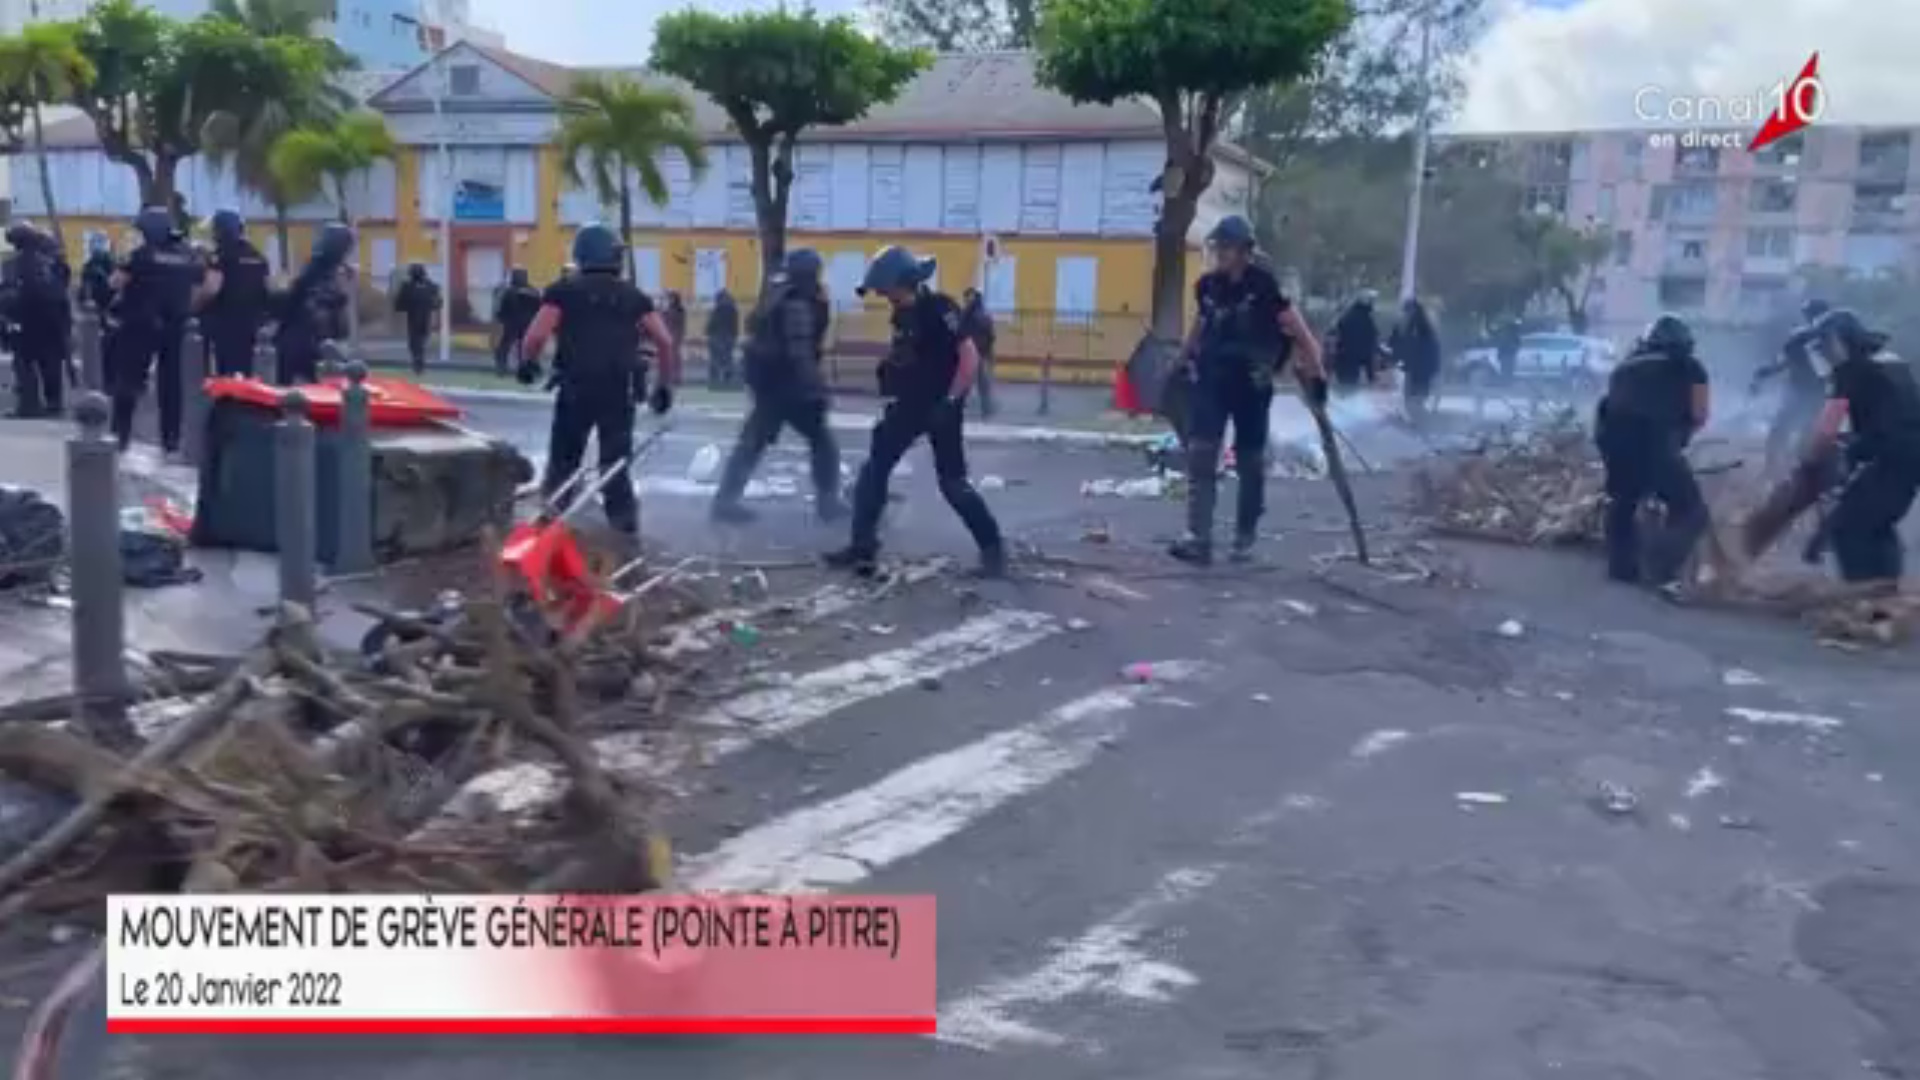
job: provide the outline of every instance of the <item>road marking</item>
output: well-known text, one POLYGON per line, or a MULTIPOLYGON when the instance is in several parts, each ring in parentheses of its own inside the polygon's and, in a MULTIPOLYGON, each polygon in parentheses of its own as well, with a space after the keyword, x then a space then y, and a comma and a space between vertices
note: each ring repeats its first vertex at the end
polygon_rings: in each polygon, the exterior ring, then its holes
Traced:
MULTIPOLYGON (((709 649, 722 640, 729 627, 737 623, 755 623, 776 615, 783 615, 802 626, 839 615, 875 598, 879 593, 873 588, 833 583, 818 589, 797 600, 772 600, 755 605, 716 610, 697 617, 674 629, 670 640, 659 652, 668 658, 709 649)), ((942 558, 907 564, 896 570, 890 582, 890 588, 909 587, 931 579, 951 566, 951 560, 942 558)))
MULTIPOLYGON (((796 811, 745 832, 685 865, 681 875, 686 886, 699 891, 787 892, 850 887, 890 865, 931 849, 1012 800, 1036 791, 1092 762, 1104 744, 1126 732, 1126 715, 1154 693, 1153 685, 1131 685, 1104 689, 1054 708, 1037 720, 914 763, 865 788, 796 811)), ((1154 664, 1156 678, 1164 680, 1193 674, 1199 665, 1171 662, 1154 664)))
POLYGON ((1144 938, 1173 910, 1192 900, 1214 884, 1223 868, 1216 866, 1182 867, 1163 876, 1147 893, 1073 939, 1056 943, 1042 964, 1028 973, 989 982, 939 1011, 937 1040, 982 1050, 993 1050, 1015 1045, 1048 1047, 1066 1045, 1070 1040, 1013 1018, 1013 1011, 1056 1003, 1091 991, 1145 1003, 1165 1003, 1176 992, 1198 984, 1193 973, 1152 955, 1141 945, 1144 938))
POLYGON ((1826 731, 1843 727, 1842 720, 1817 714, 1797 712, 1763 710, 1743 707, 1729 707, 1725 710, 1727 715, 1757 726, 1780 726, 1801 727, 1816 731, 1826 731))
MULTIPOLYGON (((713 708, 686 724, 708 764, 766 739, 788 735, 849 707, 911 686, 924 677, 944 677, 1029 647, 1062 631, 1065 627, 1049 615, 1008 608, 984 614, 901 647, 801 675, 785 685, 749 692, 713 708)), ((556 801, 564 788, 559 773, 546 764, 522 763, 483 774, 468 782, 435 820, 443 820, 469 811, 477 799, 488 800, 499 812, 520 812, 556 801)), ((660 775, 666 750, 661 734, 628 731, 597 738, 592 745, 603 768, 629 776, 660 775)))
POLYGON ((1410 738, 1410 732, 1396 729, 1381 729, 1372 732, 1363 738, 1351 751, 1351 756, 1362 759, 1370 758, 1386 752, 1410 738))

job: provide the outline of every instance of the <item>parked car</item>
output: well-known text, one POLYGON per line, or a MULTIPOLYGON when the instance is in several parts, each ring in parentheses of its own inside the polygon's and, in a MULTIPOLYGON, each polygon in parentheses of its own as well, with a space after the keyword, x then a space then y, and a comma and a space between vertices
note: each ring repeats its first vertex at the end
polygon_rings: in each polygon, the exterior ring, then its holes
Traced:
MULTIPOLYGON (((1565 333, 1534 333, 1522 336, 1514 365, 1513 379, 1517 383, 1564 383, 1575 387, 1598 388, 1618 363, 1616 347, 1608 340, 1565 333)), ((1504 381, 1497 350, 1491 346, 1463 350, 1456 360, 1455 373, 1470 386, 1493 386, 1504 381)))

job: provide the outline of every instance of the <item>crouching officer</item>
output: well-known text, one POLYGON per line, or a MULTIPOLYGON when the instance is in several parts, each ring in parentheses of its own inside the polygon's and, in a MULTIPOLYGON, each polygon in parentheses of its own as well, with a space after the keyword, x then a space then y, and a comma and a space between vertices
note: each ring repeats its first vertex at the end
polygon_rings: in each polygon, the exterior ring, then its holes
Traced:
POLYGON ((180 442, 183 406, 180 367, 185 325, 205 272, 204 264, 176 230, 173 214, 162 207, 147 207, 135 220, 142 241, 115 275, 114 287, 119 294, 118 319, 108 363, 113 389, 112 429, 123 451, 130 444, 133 418, 150 372, 156 380, 160 435, 164 452, 176 453, 180 442))
POLYGON ((1832 370, 1830 396, 1818 419, 1808 452, 1813 459, 1834 453, 1843 423, 1852 429, 1844 450, 1848 476, 1827 521, 1829 544, 1845 582, 1894 581, 1903 573, 1903 549, 1897 530, 1920 489, 1920 390, 1910 365, 1885 350, 1887 336, 1867 329, 1854 312, 1841 308, 1824 313, 1813 326, 1818 350, 1832 370))
POLYGON ((201 291, 200 319, 215 373, 225 376, 253 376, 257 335, 266 318, 270 297, 269 264, 245 236, 244 222, 236 210, 218 210, 212 217, 210 225, 215 247, 201 291))
POLYGON ((1673 587, 1709 521, 1705 503, 1683 450, 1710 417, 1709 374, 1696 356, 1691 327, 1676 315, 1662 314, 1651 325, 1628 358, 1614 370, 1596 413, 1596 443, 1605 467, 1605 490, 1608 500, 1604 525, 1609 577, 1616 581, 1639 584, 1643 579, 1642 549, 1637 525, 1643 501, 1652 496, 1665 505, 1663 532, 1645 548, 1647 580, 1663 589, 1673 587))
POLYGON ((350 227, 334 221, 323 227, 308 262, 288 289, 277 298, 276 359, 276 381, 283 386, 311 383, 318 379, 322 343, 332 336, 341 268, 353 250, 356 238, 350 227))
POLYGON ((22 221, 6 228, 5 238, 15 252, 6 269, 3 293, 4 318, 14 326, 12 341, 16 407, 15 417, 28 418, 59 415, 62 411, 68 354, 69 306, 57 248, 53 239, 22 221))
POLYGON ((1318 342, 1281 290, 1275 274, 1255 260, 1253 228, 1244 217, 1228 216, 1218 223, 1209 236, 1216 266, 1195 284, 1198 315, 1182 356, 1190 397, 1188 424, 1189 488, 1187 498, 1188 535, 1170 548, 1172 557, 1196 565, 1210 565, 1222 446, 1229 422, 1233 428, 1238 485, 1233 556, 1237 561, 1251 557, 1264 507, 1269 419, 1274 379, 1293 358, 1296 374, 1312 408, 1324 408, 1328 394, 1318 342))
POLYGON ((830 311, 821 284, 822 261, 815 251, 798 248, 787 255, 782 273, 772 280, 750 322, 750 336, 744 371, 754 401, 719 483, 711 513, 715 521, 744 524, 755 516, 740 500, 753 470, 784 427, 791 427, 808 442, 817 510, 823 520, 832 521, 844 516, 839 491, 840 453, 828 425, 829 394, 819 368, 830 311))
POLYGON ((1820 347, 1813 326, 1831 309, 1825 301, 1811 298, 1801 308, 1803 323, 1789 335, 1775 361, 1755 371, 1752 389, 1756 392, 1771 379, 1785 375, 1785 384, 1777 410, 1769 425, 1766 447, 1766 467, 1770 473, 1782 463, 1791 459, 1808 434, 1826 399, 1826 381, 1820 369, 1825 365, 1814 352, 1820 347))
POLYGON ((534 363, 557 334, 559 359, 555 366, 558 388, 549 441, 547 469, 541 484, 549 498, 579 470, 589 434, 597 438, 600 468, 619 471, 601 492, 608 519, 615 530, 632 536, 638 532, 638 506, 627 466, 633 450, 638 346, 643 335, 654 344, 660 367, 648 404, 654 414, 665 415, 672 407, 671 385, 679 363, 666 327, 646 294, 620 277, 624 250, 616 234, 606 226, 591 223, 577 233, 572 250, 578 273, 560 279, 546 290, 540 308, 523 341, 523 365, 534 363))
POLYGON ((940 492, 970 532, 979 549, 983 575, 1004 575, 1006 560, 1001 531, 987 504, 969 482, 963 436, 964 403, 981 362, 974 344, 963 335, 960 309, 951 298, 923 286, 935 270, 934 260, 918 260, 905 248, 890 246, 880 251, 869 265, 858 294, 880 293, 891 304, 893 333, 890 350, 878 371, 884 408, 872 431, 870 449, 854 488, 850 545, 825 557, 828 565, 870 576, 876 568, 879 520, 887 501, 889 475, 907 451, 923 434, 931 445, 940 492))

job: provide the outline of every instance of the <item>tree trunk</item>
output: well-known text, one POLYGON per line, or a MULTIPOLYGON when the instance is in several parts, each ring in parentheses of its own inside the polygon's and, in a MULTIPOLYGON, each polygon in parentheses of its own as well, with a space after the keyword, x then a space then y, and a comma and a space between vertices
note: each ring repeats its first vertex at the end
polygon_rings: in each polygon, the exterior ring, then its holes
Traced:
POLYGON ((784 263, 788 205, 793 175, 792 157, 796 136, 782 133, 777 151, 773 145, 773 135, 763 135, 749 142, 751 166, 751 191, 755 207, 757 231, 761 250, 761 292, 784 263))
POLYGON ((66 249, 62 225, 57 206, 44 139, 43 113, 40 105, 36 104, 31 108, 38 176, 46 214, 51 232, 59 249, 64 253, 66 249))
POLYGON ((1184 316, 1187 246, 1187 235, 1197 215, 1198 193, 1188 195, 1184 191, 1164 200, 1155 232, 1155 256, 1151 280, 1152 325, 1155 335, 1167 340, 1178 341, 1184 339, 1184 316))
POLYGON ((627 186, 623 167, 623 180, 618 205, 620 234, 626 257, 628 278, 637 289, 641 287, 638 271, 637 252, 633 244, 632 233, 632 221, 633 213, 631 193, 627 186))
POLYGON ((139 168, 135 173, 141 177, 143 192, 143 206, 154 206, 173 211, 173 200, 176 193, 176 176, 180 158, 170 153, 155 151, 150 165, 142 176, 139 168))
POLYGON ((291 273, 291 257, 290 224, 288 210, 284 202, 276 201, 273 206, 275 218, 276 241, 280 271, 283 276, 291 273))

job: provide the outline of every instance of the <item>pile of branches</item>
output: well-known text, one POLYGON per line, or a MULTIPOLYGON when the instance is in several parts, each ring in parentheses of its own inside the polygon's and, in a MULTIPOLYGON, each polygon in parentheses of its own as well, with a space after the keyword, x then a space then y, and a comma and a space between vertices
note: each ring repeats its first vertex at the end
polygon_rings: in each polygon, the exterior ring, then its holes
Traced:
POLYGON ((1412 510, 1427 520, 1435 533, 1531 545, 1588 545, 1600 542, 1604 503, 1603 474, 1589 434, 1574 411, 1566 409, 1528 423, 1492 431, 1467 448, 1448 453, 1439 463, 1419 469, 1412 478, 1412 510))
POLYGON ((0 911, 62 911, 93 903, 108 891, 505 891, 651 888, 664 877, 658 790, 600 767, 589 734, 612 700, 632 708, 632 687, 653 686, 660 712, 680 670, 651 646, 674 604, 693 604, 667 588, 592 633, 563 639, 503 588, 480 600, 451 597, 432 617, 361 608, 378 622, 360 653, 328 653, 304 608, 285 604, 261 643, 241 657, 161 657, 153 681, 172 690, 138 707, 131 723, 44 723, 73 704, 31 703, 0 717, 0 774, 65 799, 66 815, 32 843, 0 862, 0 911), (448 803, 468 779, 505 762, 548 762, 566 785, 563 797, 535 814, 481 816, 448 803), (157 710, 173 714, 149 742, 133 734, 157 710))

